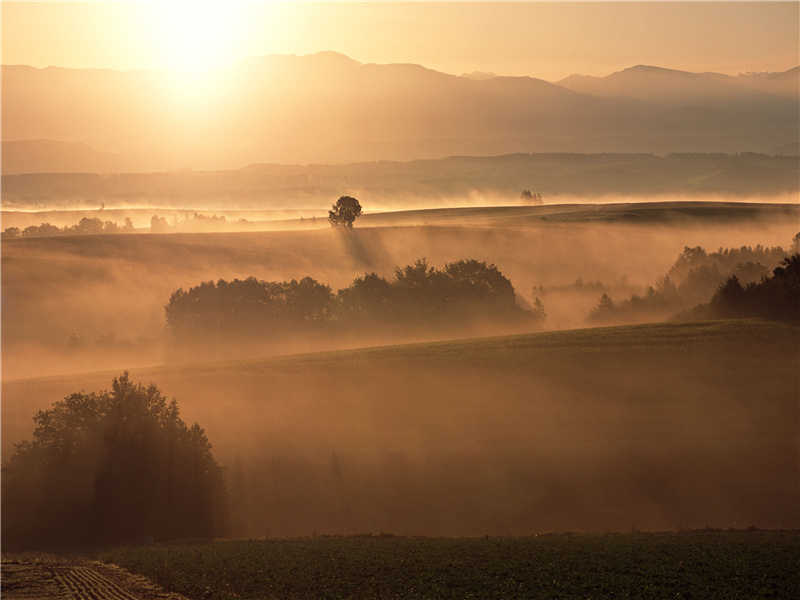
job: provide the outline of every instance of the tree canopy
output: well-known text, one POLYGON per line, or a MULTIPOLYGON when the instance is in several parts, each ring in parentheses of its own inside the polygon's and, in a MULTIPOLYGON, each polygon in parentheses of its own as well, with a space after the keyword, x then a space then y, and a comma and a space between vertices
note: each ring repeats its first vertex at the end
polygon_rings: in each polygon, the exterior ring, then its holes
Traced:
POLYGON ((55 548, 100 546, 118 543, 133 543, 140 535, 158 540, 219 536, 225 532, 227 504, 223 470, 211 455, 211 445, 199 424, 188 426, 180 419, 176 399, 168 402, 155 385, 134 384, 126 373, 113 380, 111 391, 74 393, 33 417, 37 426, 32 440, 18 443, 14 454, 2 467, 2 540, 4 548, 55 548))
POLYGON ((332 227, 345 227, 352 228, 354 220, 362 214, 362 208, 358 200, 349 196, 341 196, 331 208, 328 219, 332 227))
POLYGON ((470 327, 474 324, 528 324, 544 318, 543 308, 534 314, 518 306, 513 285, 495 265, 472 259, 448 263, 442 271, 433 267, 423 258, 409 265, 395 268, 394 279, 388 280, 375 273, 367 273, 355 279, 350 286, 333 294, 330 287, 309 277, 288 282, 262 281, 250 276, 244 280, 205 282, 188 290, 180 289, 173 293, 165 309, 168 327, 179 341, 208 337, 238 340, 261 338, 266 340, 290 334, 311 334, 362 329, 401 329, 405 331, 418 327, 431 331, 470 327))
POLYGON ((796 253, 784 259, 773 271, 771 276, 762 278, 760 282, 754 282, 743 285, 736 275, 730 276, 719 288, 712 298, 707 309, 711 318, 733 318, 756 317, 800 322, 800 253, 796 253))

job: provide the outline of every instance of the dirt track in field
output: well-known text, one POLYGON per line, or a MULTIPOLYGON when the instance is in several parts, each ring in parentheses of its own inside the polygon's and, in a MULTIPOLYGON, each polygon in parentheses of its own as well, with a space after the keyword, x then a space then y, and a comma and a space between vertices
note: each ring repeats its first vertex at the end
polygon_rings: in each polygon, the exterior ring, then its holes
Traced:
POLYGON ((0 567, 1 591, 3 600, 185 600, 180 595, 166 592, 144 578, 133 575, 115 566, 82 559, 40 558, 4 558, 0 567))

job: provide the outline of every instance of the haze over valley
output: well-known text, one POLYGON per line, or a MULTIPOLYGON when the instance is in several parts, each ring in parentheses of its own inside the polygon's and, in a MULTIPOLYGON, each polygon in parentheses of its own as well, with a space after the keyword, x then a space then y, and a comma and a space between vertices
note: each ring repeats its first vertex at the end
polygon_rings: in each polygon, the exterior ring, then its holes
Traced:
MULTIPOLYGON (((10 559, 19 570, 33 559, 7 550, 79 553, 122 564, 189 598, 342 597, 478 597, 483 588, 423 587, 455 580, 455 566, 469 561, 382 554, 409 542, 433 545, 466 536, 480 558, 504 564, 488 597, 562 596, 595 597, 619 570, 642 580, 624 593, 703 596, 682 574, 643 576, 641 543, 666 552, 668 538, 716 544, 716 559, 758 576, 765 595, 792 598, 800 546, 800 81, 797 3, 208 3, 188 13, 175 3, 3 3, 1 204, 3 593, 10 559), (555 543, 572 551, 594 538, 621 550, 591 568, 550 577, 578 587, 531 584, 543 567, 580 564, 545 551, 510 572, 502 545, 555 543), (237 545, 222 538, 288 545, 290 591, 277 592, 277 558, 219 557, 237 545), (314 579, 362 544, 383 566, 354 572, 341 594, 314 579), (447 570, 409 592, 372 585, 394 571, 410 576, 413 565, 447 570), (198 567, 211 553, 231 569, 198 567), (300 557, 320 556, 306 581, 300 557), (780 556, 767 575, 762 557, 780 556)), ((679 558, 710 590, 712 570, 695 551, 679 558)), ((67 572, 36 555, 56 579, 67 572)))

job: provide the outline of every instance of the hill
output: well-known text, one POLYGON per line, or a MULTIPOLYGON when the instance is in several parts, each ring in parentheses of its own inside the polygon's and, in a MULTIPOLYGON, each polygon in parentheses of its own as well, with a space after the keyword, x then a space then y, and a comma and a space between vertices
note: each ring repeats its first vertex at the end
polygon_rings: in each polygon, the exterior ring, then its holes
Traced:
MULTIPOLYGON (((393 277, 395 267, 412 264, 421 257, 440 270, 447 263, 471 258, 493 264, 510 279, 523 306, 542 295, 542 285, 554 292, 543 300, 549 329, 580 327, 605 290, 616 298, 645 293, 645 285, 655 285, 688 245, 713 250, 758 245, 788 248, 797 231, 799 207, 795 204, 720 203, 677 203, 547 205, 539 207, 486 207, 366 214, 348 236, 327 227, 323 213, 315 219, 261 222, 262 231, 211 233, 116 234, 4 239, 2 245, 2 340, 3 376, 10 377, 158 364, 175 354, 165 324, 164 308, 173 292, 212 280, 254 277, 267 281, 288 281, 309 276, 337 290, 348 287, 354 279, 372 271, 385 278, 393 277), (600 281, 604 287, 582 285, 600 281)), ((310 349, 307 339, 288 345, 268 337, 259 348, 238 347, 236 357, 310 349)), ((128 213, 103 211, 78 215, 123 221, 128 213)), ((222 357, 219 347, 197 347, 194 356, 222 357)), ((131 212, 137 226, 148 227, 151 213, 131 212)), ((355 344, 359 340, 330 340, 316 349, 355 344)), ((12 216, 4 214, 4 222, 9 226, 12 216)), ((40 223, 55 216, 41 215, 40 223)))
MULTIPOLYGON (((798 141, 798 89, 781 82, 797 80, 797 71, 733 81, 717 74, 694 74, 640 66, 600 81, 582 78, 553 83, 530 77, 457 77, 410 64, 362 64, 332 52, 305 56, 269 56, 246 59, 195 87, 168 72, 91 70, 3 65, 3 142, 50 140, 84 144, 108 158, 107 172, 237 168, 255 162, 318 163, 439 158, 452 155, 491 155, 518 152, 761 152, 798 141), (647 98, 641 90, 654 90, 647 98)), ((74 157, 64 151, 63 161, 24 160, 24 146, 8 146, 10 173, 74 170, 74 157)), ((102 165, 87 156, 85 171, 102 165)))
MULTIPOLYGON (((133 370, 133 381, 156 382, 165 394, 179 399, 185 421, 202 423, 221 463, 228 465, 239 512, 239 534, 251 536, 390 531, 400 534, 456 535, 519 534, 564 530, 669 529, 699 527, 799 527, 798 407, 800 350, 797 328, 751 320, 695 324, 618 327, 351 350, 250 360, 168 366, 133 370)), ((32 431, 31 415, 73 391, 106 388, 115 372, 3 381, 3 450, 32 431)))
POLYGON ((800 190, 800 163, 796 156, 756 154, 672 154, 662 157, 649 154, 521 154, 475 157, 458 156, 434 160, 392 161, 327 165, 293 165, 255 164, 231 171, 192 171, 106 175, 94 173, 37 173, 2 176, 2 209, 37 210, 59 208, 97 208, 103 203, 108 208, 146 206, 194 210, 327 208, 344 193, 358 197, 368 211, 374 209, 521 204, 520 195, 523 189, 541 193, 547 205, 578 198, 594 201, 622 196, 639 201, 643 197, 674 196, 682 198, 760 198, 792 194, 792 202, 800 190))

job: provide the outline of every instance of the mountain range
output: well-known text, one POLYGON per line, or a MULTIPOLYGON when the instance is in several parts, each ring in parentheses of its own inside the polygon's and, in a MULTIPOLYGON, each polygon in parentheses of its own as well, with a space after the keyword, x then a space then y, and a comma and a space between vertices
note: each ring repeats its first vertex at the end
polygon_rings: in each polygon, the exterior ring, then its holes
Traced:
POLYGON ((505 77, 487 73, 449 75, 411 64, 363 64, 332 51, 306 56, 273 55, 246 59, 204 81, 186 81, 166 71, 121 71, 9 65, 2 66, 2 174, 54 172, 150 172, 185 168, 209 170, 238 168, 253 163, 300 164, 425 159, 459 155, 489 156, 518 152, 641 152, 661 154, 672 152, 795 152, 800 138, 800 67, 784 72, 730 76, 714 73, 693 73, 640 65, 601 78, 575 75, 554 83, 530 77, 505 77))

